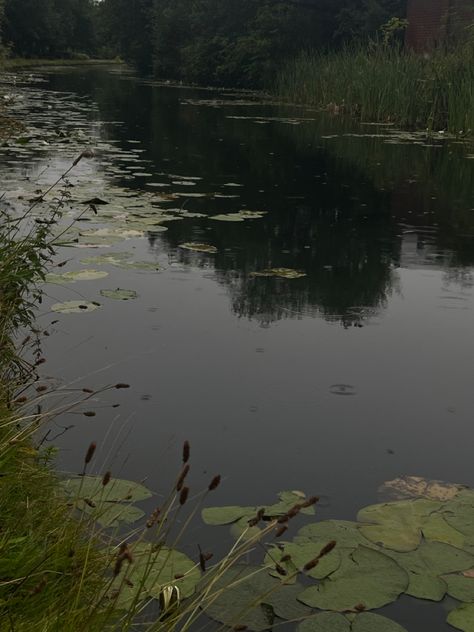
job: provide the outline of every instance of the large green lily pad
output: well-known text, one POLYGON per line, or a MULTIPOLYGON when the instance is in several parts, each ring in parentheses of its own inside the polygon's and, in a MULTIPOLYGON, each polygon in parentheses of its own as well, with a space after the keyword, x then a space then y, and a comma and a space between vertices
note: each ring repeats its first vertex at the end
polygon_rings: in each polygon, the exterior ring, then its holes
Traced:
POLYGON ((94 311, 101 306, 97 303, 86 301, 67 301, 62 303, 55 303, 51 308, 52 311, 65 314, 78 313, 83 313, 90 312, 94 311))
POLYGON ((345 616, 337 613, 321 613, 306 620, 299 625, 296 632, 351 632, 351 624, 345 616))
POLYGON ((374 613, 368 613, 364 612, 356 616, 352 624, 351 632, 406 632, 406 629, 397 623, 387 618, 374 613))
POLYGON ((116 608, 127 609, 134 600, 137 590, 141 589, 139 602, 150 598, 159 599, 161 592, 165 586, 177 586, 180 592, 180 598, 188 598, 194 593, 201 576, 200 571, 196 563, 184 554, 176 550, 163 547, 156 548, 154 544, 140 543, 134 546, 130 545, 133 561, 129 567, 125 564, 123 573, 127 572, 127 582, 123 582, 122 574, 115 579, 110 590, 110 595, 114 595, 116 608), (115 598, 116 589, 120 589, 119 595, 115 598))
POLYGON ((96 522, 105 528, 113 528, 118 527, 121 523, 126 524, 132 524, 143 518, 145 512, 132 504, 128 503, 122 503, 103 501, 99 501, 92 507, 89 502, 79 501, 77 504, 77 508, 91 517, 96 522))
POLYGON ((474 577, 467 577, 462 574, 451 574, 447 575, 444 575, 442 579, 447 583, 447 591, 450 596, 462 602, 470 603, 474 603, 474 577))
POLYGON ((104 289, 100 290, 100 294, 105 297, 110 299, 119 300, 127 300, 136 299, 138 296, 137 292, 133 290, 122 289, 120 288, 113 289, 115 290, 109 289, 104 289))
POLYGON ((447 618, 448 623, 455 628, 464 632, 474 632, 474 602, 462 605, 450 612, 447 618))
MULTIPOLYGON (((303 543, 298 543, 290 542, 284 544, 282 549, 276 546, 270 549, 265 558, 265 563, 271 565, 277 563, 290 575, 294 574, 296 569, 301 571, 306 564, 317 557, 323 548, 331 540, 320 540, 319 542, 315 541, 310 541, 303 543), (288 555, 292 558, 286 562, 285 559, 288 555)), ((344 549, 340 550, 336 544, 336 548, 320 560, 316 567, 309 571, 307 574, 316 579, 323 579, 340 567, 341 563, 341 557, 344 553, 349 554, 352 549, 344 549)), ((272 571, 272 575, 276 577, 281 576, 276 572, 272 571)), ((286 581, 286 576, 281 578, 286 581)))
POLYGON ((440 576, 446 573, 452 573, 470 568, 474 563, 474 558, 471 554, 441 542, 425 541, 415 551, 400 553, 393 551, 386 551, 401 566, 407 571, 410 580, 406 593, 414 597, 435 601, 441 601, 445 595, 448 588, 445 578, 440 576))
POLYGON ((297 543, 303 543, 309 541, 313 541, 318 542, 335 540, 337 543, 337 548, 355 548, 360 545, 369 546, 369 542, 361 533, 359 529, 360 525, 354 522, 339 520, 328 520, 326 521, 312 523, 301 528, 294 540, 297 543))
POLYGON ((448 483, 437 480, 432 480, 416 476, 402 476, 386 482, 379 488, 379 493, 385 496, 388 496, 394 499, 423 498, 431 500, 444 501, 450 500, 458 495, 465 487, 464 485, 448 483))
POLYGON ((309 606, 325 610, 341 611, 352 610, 357 605, 362 603, 367 610, 381 607, 396 600, 408 588, 409 578, 407 572, 394 560, 379 551, 366 547, 360 546, 351 554, 343 559, 340 567, 329 577, 317 585, 309 587, 300 595, 299 599, 309 606))
POLYGON ((71 271, 61 274, 49 274, 45 277, 46 282, 59 284, 72 283, 79 281, 85 281, 102 279, 108 276, 108 272, 104 271, 89 269, 84 269, 86 270, 71 271))
POLYGON ((228 626, 245 625, 250 630, 259 631, 266 630, 274 624, 276 617, 284 619, 297 619, 310 615, 310 610, 296 599, 303 588, 299 585, 286 586, 266 574, 265 570, 260 567, 238 565, 227 569, 224 573, 213 585, 213 593, 217 594, 221 590, 221 594, 208 605, 204 605, 204 610, 208 616, 228 626))
POLYGON ((417 499, 369 506, 358 512, 357 521, 364 523, 360 528, 361 534, 373 543, 401 552, 414 550, 419 546, 422 536, 422 527, 427 521, 430 515, 441 508, 442 503, 423 499, 417 499))
POLYGON ((203 243, 191 242, 187 242, 179 245, 180 248, 192 251, 210 254, 214 254, 218 252, 218 250, 215 246, 203 243))
POLYGON ((249 219, 258 219, 263 217, 266 213, 266 211, 257 211, 241 210, 241 211, 233 213, 220 214, 208 217, 209 219, 218 221, 229 222, 242 222, 249 219))
POLYGON ((141 484, 123 479, 112 478, 106 486, 102 485, 103 478, 94 476, 85 476, 83 477, 74 477, 61 482, 63 487, 69 496, 80 498, 87 498, 95 501, 99 499, 114 502, 129 501, 136 502, 152 497, 151 491, 141 484))

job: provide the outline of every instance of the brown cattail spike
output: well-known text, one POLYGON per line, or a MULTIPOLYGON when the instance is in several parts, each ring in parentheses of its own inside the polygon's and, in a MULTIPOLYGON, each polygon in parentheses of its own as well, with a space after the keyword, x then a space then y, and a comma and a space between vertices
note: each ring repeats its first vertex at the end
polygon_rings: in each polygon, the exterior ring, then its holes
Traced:
POLYGON ((302 508, 307 508, 312 506, 319 502, 319 497, 317 496, 313 496, 309 498, 303 503, 301 505, 302 508))
POLYGON ((189 487, 183 487, 180 494, 179 502, 182 507, 186 502, 188 498, 189 492, 189 487))
POLYGON ((212 480, 209 486, 209 491, 211 491, 215 490, 219 486, 221 481, 221 477, 220 475, 216 475, 212 480))
POLYGON ((319 562, 319 556, 316 558, 315 558, 304 565, 303 570, 307 572, 311 570, 317 566, 319 562))
POLYGON ((88 449, 84 460, 85 464, 87 464, 91 461, 96 450, 97 446, 95 442, 91 442, 88 449))
POLYGON ((285 523, 284 525, 281 525, 275 532, 275 537, 279 538, 280 537, 287 531, 288 527, 285 523))
POLYGON ((320 553, 319 556, 321 558, 330 553, 335 547, 337 543, 335 542, 337 541, 331 541, 324 547, 323 548, 320 553))
POLYGON ((190 445, 188 441, 186 440, 183 445, 183 463, 187 463, 189 461, 190 455, 190 445))
POLYGON ((112 472, 108 471, 104 474, 102 481, 102 484, 104 487, 110 482, 111 478, 111 473, 112 472))
POLYGON ((130 388, 130 385, 128 384, 123 383, 119 383, 115 385, 116 390, 117 389, 125 389, 130 388))
POLYGON ((189 464, 185 464, 185 465, 181 473, 176 486, 177 491, 181 491, 182 488, 186 477, 189 472, 190 468, 189 464))

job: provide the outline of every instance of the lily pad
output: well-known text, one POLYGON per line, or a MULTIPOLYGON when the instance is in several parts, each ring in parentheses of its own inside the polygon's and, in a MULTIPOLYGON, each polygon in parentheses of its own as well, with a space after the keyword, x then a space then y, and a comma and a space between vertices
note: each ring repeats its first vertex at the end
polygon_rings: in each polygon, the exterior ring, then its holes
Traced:
POLYGON ((337 548, 356 548, 360 545, 369 546, 369 542, 360 532, 358 523, 340 520, 329 520, 306 525, 299 530, 294 543, 303 543, 309 541, 321 542, 335 540, 337 544, 337 548))
POLYGON ((345 616, 337 613, 322 613, 308 619, 300 624, 297 629, 297 632, 351 632, 351 624, 345 616))
POLYGON ((128 609, 135 598, 138 589, 140 590, 139 601, 143 601, 151 597, 159 600, 163 587, 170 586, 177 586, 182 598, 190 597, 194 592, 201 576, 199 569, 194 561, 179 551, 165 547, 159 547, 146 543, 140 543, 131 547, 133 561, 127 572, 127 582, 123 582, 121 574, 114 581, 111 587, 110 594, 116 599, 115 606, 120 609, 128 609), (116 589, 120 589, 119 596, 115 597, 116 589))
POLYGON ((264 568, 244 565, 237 565, 228 569, 213 584, 213 593, 220 593, 204 610, 209 617, 229 626, 244 625, 249 629, 257 632, 266 630, 274 624, 276 616, 283 619, 292 619, 302 618, 310 614, 310 610, 299 602, 297 598, 303 588, 299 585, 286 586, 266 574, 264 568))
POLYGON ((448 623, 455 628, 464 632, 474 632, 474 603, 470 603, 468 604, 464 604, 449 613, 447 620, 448 623))
POLYGON ((308 275, 304 272, 289 268, 273 268, 267 269, 250 273, 250 276, 257 277, 278 277, 288 279, 295 279, 305 277, 308 275))
POLYGON ((441 578, 447 583, 447 591, 450 596, 460 601, 468 603, 474 603, 474 577, 467 577, 462 574, 448 574, 450 575, 445 575, 441 578))
POLYGON ((372 542, 393 550, 402 552, 416 549, 420 545, 422 534, 422 527, 427 521, 430 515, 443 506, 440 502, 422 499, 402 501, 369 506, 359 511, 357 518, 359 522, 373 524, 363 524, 360 528, 362 535, 372 542))
POLYGON ((341 611, 352 610, 358 604, 363 604, 367 610, 379 608, 396 600, 407 588, 409 581, 408 574, 392 559, 383 553, 367 547, 360 546, 350 555, 342 560, 341 566, 328 578, 317 585, 308 588, 299 596, 300 600, 309 606, 325 610, 341 611))
POLYGON ((105 297, 110 299, 121 300, 127 300, 136 299, 138 296, 137 292, 133 290, 130 290, 118 288, 114 290, 106 289, 100 290, 100 294, 105 297))
POLYGON ((216 507, 204 508, 202 511, 202 519, 206 524, 216 526, 232 524, 244 517, 248 517, 249 519, 255 516, 258 510, 254 507, 226 506, 222 507, 216 507))
POLYGON ((98 264, 105 264, 116 265, 130 258, 132 254, 125 252, 115 252, 86 258, 81 260, 81 263, 88 265, 91 264, 95 265, 98 264))
POLYGON ((97 309, 101 306, 99 304, 87 301, 67 301, 62 303, 56 303, 52 305, 51 310, 55 312, 67 314, 76 313, 84 313, 93 311, 97 309))
POLYGON ((106 501, 113 502, 133 501, 134 502, 144 500, 152 496, 151 491, 141 484, 129 480, 112 478, 106 486, 102 485, 103 478, 94 476, 72 477, 61 483, 68 495, 77 498, 87 498, 95 501, 99 498, 106 501))
MULTIPOLYGON (((303 543, 297 543, 291 542, 283 544, 283 548, 277 547, 270 549, 265 559, 265 563, 269 565, 277 563, 284 568, 288 575, 292 575, 297 570, 301 571, 306 564, 318 556, 323 548, 330 540, 322 540, 318 542, 314 541, 310 541, 303 543), (284 560, 290 555, 290 560, 286 561, 284 560)), ((341 554, 345 549, 339 550, 337 544, 335 549, 321 559, 315 568, 310 571, 306 574, 316 579, 323 579, 338 569, 341 564, 341 554)), ((281 577, 276 571, 271 571, 272 576, 279 577, 286 582, 286 576, 281 577)), ((348 555, 353 549, 346 549, 348 555)))
POLYGON ((444 543, 424 541, 415 551, 400 553, 392 551, 386 551, 401 566, 406 570, 409 576, 409 584, 405 592, 413 597, 435 601, 441 601, 445 595, 448 588, 446 579, 440 576, 446 573, 452 573, 470 568, 474 562, 474 557, 468 553, 444 543))
POLYGON ((242 222, 249 219, 258 219, 263 217, 266 213, 266 211, 256 211, 243 210, 234 213, 220 214, 211 216, 208 218, 217 221, 232 222, 242 222))
POLYGON ((79 501, 77 505, 78 509, 89 515, 93 520, 105 528, 117 528, 121 523, 128 524, 132 524, 141 519, 145 515, 144 511, 130 503, 104 502, 100 502, 94 507, 87 502, 79 501))
POLYGON ((351 632, 407 632, 406 629, 397 623, 383 616, 373 613, 368 613, 364 612, 356 616, 351 628, 351 632))
POLYGON ((187 242, 179 245, 180 248, 192 251, 206 253, 210 254, 214 254, 218 252, 218 250, 215 246, 203 243, 187 242))

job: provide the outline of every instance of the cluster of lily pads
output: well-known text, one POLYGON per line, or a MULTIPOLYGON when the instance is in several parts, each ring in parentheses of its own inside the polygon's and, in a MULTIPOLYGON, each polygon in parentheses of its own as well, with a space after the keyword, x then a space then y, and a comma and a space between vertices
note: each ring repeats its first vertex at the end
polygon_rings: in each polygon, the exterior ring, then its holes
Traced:
MULTIPOLYGON (((208 610, 209 616, 229 625, 238 623, 256 631, 268 629, 280 619, 301 620, 298 632, 404 632, 404 627, 372 611, 396 601, 402 594, 439 603, 448 595, 462 603, 449 613, 447 620, 450 625, 465 632, 474 631, 474 491, 458 485, 431 483, 417 477, 406 477, 387 484, 385 489, 396 490, 402 499, 366 507, 359 512, 355 521, 328 520, 305 525, 292 540, 282 541, 268 547, 263 566, 238 571, 246 576, 223 593, 208 610), (317 562, 314 568, 304 568, 332 539, 336 542, 335 548, 317 562), (257 594, 265 595, 259 600, 254 601, 257 594), (298 581, 304 576, 304 585, 298 581)), ((203 510, 203 520, 209 524, 231 525, 233 533, 237 536, 248 529, 250 535, 258 527, 248 522, 259 508, 253 507, 218 507, 203 510)))
MULTIPOLYGON (((25 122, 25 131, 0 145, 0 154, 9 166, 2 184, 2 206, 7 212, 21 214, 33 204, 30 219, 44 221, 52 204, 61 203, 63 222, 56 229, 59 245, 76 248, 105 249, 133 239, 139 239, 166 231, 170 222, 182 220, 201 220, 207 222, 240 223, 265 218, 266 211, 243 209, 222 213, 194 212, 184 208, 183 200, 195 198, 239 198, 239 182, 224 182, 218 191, 195 191, 201 180, 198 176, 169 173, 152 173, 152 161, 145 157, 139 141, 130 138, 127 148, 119 147, 116 140, 101 138, 101 127, 90 121, 88 116, 95 105, 88 99, 83 100, 45 89, 41 77, 29 76, 23 80, 22 74, 3 78, 12 91, 10 106, 11 114, 25 122), (60 177, 86 146, 94 160, 81 160, 63 181, 60 177), (44 193, 57 178, 61 184, 42 200, 44 193), (140 189, 130 189, 126 184, 127 180, 140 182, 140 189), (31 175, 25 175, 25 166, 31 175)), ((137 261, 123 253, 112 253, 88 258, 80 262, 87 265, 104 263, 121 268, 154 271, 160 268, 155 261, 137 261)), ((61 284, 105 278, 106 271, 89 269, 48 275, 47 282, 61 284)), ((276 268, 254 272, 253 277, 299 278, 305 274, 297 270, 276 268)), ((179 244, 180 249, 210 255, 219 252, 215 245, 195 241, 179 244)), ((107 121, 108 126, 121 126, 120 121, 107 121)), ((76 311, 89 311, 80 304, 76 311)))

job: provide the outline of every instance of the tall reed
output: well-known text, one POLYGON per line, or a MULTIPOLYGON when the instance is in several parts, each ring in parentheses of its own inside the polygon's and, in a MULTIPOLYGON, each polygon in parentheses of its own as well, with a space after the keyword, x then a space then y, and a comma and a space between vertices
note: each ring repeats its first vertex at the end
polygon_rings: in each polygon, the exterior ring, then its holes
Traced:
POLYGON ((438 50, 429 55, 421 55, 392 46, 374 42, 366 46, 349 46, 338 52, 325 53, 314 51, 304 52, 284 66, 278 76, 274 90, 281 97, 292 102, 312 105, 340 113, 345 112, 364 122, 393 123, 412 129, 445 130, 455 133, 471 133, 474 129, 474 40, 450 50, 438 50))

